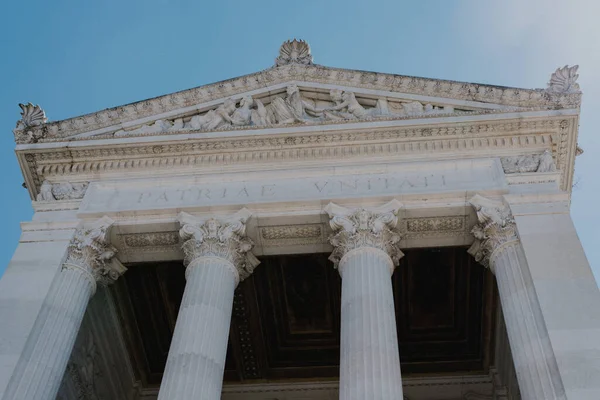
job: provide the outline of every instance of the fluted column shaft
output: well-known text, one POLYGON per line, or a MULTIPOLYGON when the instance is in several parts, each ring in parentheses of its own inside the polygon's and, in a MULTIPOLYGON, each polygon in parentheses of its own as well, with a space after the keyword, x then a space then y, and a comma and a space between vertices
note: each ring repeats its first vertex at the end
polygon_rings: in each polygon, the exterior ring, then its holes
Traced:
POLYGON ((222 384, 236 279, 233 265, 224 258, 212 257, 203 257, 194 260, 188 267, 187 281, 170 349, 162 385, 161 385, 159 399, 220 399, 222 384))
POLYGON ((475 240, 469 251, 483 265, 490 268, 496 277, 497 285, 521 396, 523 400, 562 400, 567 398, 550 341, 525 254, 519 238, 514 219, 509 209, 505 204, 487 199, 477 195, 469 201, 477 211, 478 222, 473 229, 475 240))
POLYGON ((353 210, 330 203, 325 209, 331 218, 330 225, 334 233, 329 239, 334 248, 330 259, 338 269, 342 280, 341 323, 340 364, 340 400, 379 400, 402 399, 403 393, 391 276, 400 259, 403 255, 397 244, 400 239, 399 235, 393 231, 397 223, 397 213, 401 204, 395 200, 381 207, 367 210, 362 208, 353 210))
POLYGON ((74 269, 64 268, 54 279, 38 316, 31 331, 10 383, 4 396, 4 400, 31 399, 29 400, 55 399, 89 300, 93 292, 94 287, 87 276, 81 271, 74 269))
POLYGON ((523 400, 543 399, 545 400, 566 399, 566 397, 556 362, 543 319, 523 249, 519 241, 513 241, 502 246, 493 252, 490 261, 490 266, 495 274, 508 336, 518 381, 523 400))
POLYGON ((184 241, 183 249, 185 254, 186 274, 187 281, 175 328, 159 393, 158 400, 187 400, 191 399, 220 400, 233 303, 234 291, 240 280, 249 276, 259 261, 249 252, 253 244, 245 235, 245 223, 250 214, 245 208, 228 220, 220 221, 215 219, 201 220, 184 212, 178 216, 182 227, 179 233, 184 241))
POLYGON ((89 227, 77 231, 69 246, 69 253, 66 261, 54 279, 25 345, 20 358, 2 400, 55 400, 90 298, 95 293, 97 282, 107 284, 115 280, 126 270, 117 260, 111 260, 117 250, 107 244, 107 235, 113 220, 104 218, 89 227))
POLYGON ((341 260, 339 267, 342 280, 341 325, 340 386, 340 399, 347 400, 382 399, 402 399, 402 384, 391 277, 393 266, 390 256, 383 251, 372 247, 363 247, 349 251, 341 260))

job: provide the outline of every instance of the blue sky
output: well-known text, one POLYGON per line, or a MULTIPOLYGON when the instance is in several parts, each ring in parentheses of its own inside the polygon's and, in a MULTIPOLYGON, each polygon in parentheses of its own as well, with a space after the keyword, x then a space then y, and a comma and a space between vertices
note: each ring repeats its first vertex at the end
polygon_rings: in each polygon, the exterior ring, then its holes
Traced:
POLYGON ((597 198, 600 193, 599 163, 600 89, 600 28, 596 22, 600 3, 593 0, 554 1, 550 0, 460 1, 294 1, 113 1, 32 1, 4 1, 0 7, 0 82, 0 160, 2 191, 0 206, 5 212, 0 244, 0 276, 4 270, 18 242, 20 231, 19 222, 31 219, 32 209, 14 153, 13 127, 19 118, 18 102, 30 102, 42 105, 51 120, 58 120, 257 71, 271 66, 282 41, 296 36, 310 42, 316 63, 329 66, 522 87, 544 87, 550 75, 559 65, 580 64, 580 84, 584 93, 579 142, 585 153, 577 159, 572 215, 596 277, 600 279, 600 209, 597 198))

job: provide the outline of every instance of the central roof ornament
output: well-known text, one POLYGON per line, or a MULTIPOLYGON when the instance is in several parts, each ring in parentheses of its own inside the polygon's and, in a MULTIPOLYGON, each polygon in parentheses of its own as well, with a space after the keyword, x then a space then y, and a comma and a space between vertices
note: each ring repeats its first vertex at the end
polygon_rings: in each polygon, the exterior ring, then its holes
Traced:
POLYGON ((313 65, 313 58, 309 44, 303 40, 299 40, 295 39, 286 41, 280 46, 279 55, 275 60, 275 66, 279 66, 291 64, 313 65))

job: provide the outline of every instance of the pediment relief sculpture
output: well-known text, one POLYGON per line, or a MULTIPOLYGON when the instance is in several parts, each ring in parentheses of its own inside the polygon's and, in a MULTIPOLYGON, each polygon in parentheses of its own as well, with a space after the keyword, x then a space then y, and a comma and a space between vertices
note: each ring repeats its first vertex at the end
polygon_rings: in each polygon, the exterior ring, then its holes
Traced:
MULTIPOLYGON (((114 136, 145 135, 183 131, 209 131, 234 129, 240 127, 260 126, 265 127, 294 124, 311 124, 331 122, 368 120, 383 118, 391 119, 453 114, 457 112, 451 105, 440 106, 413 101, 389 100, 384 97, 374 100, 366 98, 357 98, 355 92, 332 89, 325 98, 314 93, 304 94, 295 83, 287 86, 285 94, 274 96, 266 106, 261 99, 245 96, 238 101, 232 98, 227 99, 220 105, 206 112, 195 115, 167 120, 161 119, 134 129, 116 131, 114 136), (366 104, 375 101, 374 105, 366 104)), ((470 113, 466 110, 461 113, 470 113)))

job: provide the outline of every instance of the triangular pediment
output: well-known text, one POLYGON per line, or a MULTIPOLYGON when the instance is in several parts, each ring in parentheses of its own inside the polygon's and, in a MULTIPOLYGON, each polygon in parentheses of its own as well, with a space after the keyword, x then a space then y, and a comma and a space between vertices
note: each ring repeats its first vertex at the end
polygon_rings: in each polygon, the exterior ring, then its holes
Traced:
MULTIPOLYGON (((430 118, 523 110, 525 108, 482 103, 458 101, 454 99, 426 96, 418 96, 388 91, 368 91, 352 87, 338 85, 316 84, 309 82, 290 81, 260 90, 242 93, 216 101, 173 110, 167 113, 138 120, 131 121, 112 133, 116 137, 155 135, 169 133, 224 131, 240 129, 272 128, 296 125, 336 124, 420 118, 430 118)), ((84 137, 91 137, 87 132, 75 136, 84 137)))
POLYGON ((312 64, 312 55, 294 58, 281 51, 274 67, 252 74, 61 121, 46 122, 44 112, 32 105, 23 106, 23 117, 14 132, 18 143, 73 140, 84 138, 105 138, 190 132, 219 131, 313 124, 341 124, 360 121, 430 118, 488 113, 574 108, 580 107, 581 94, 573 84, 577 75, 560 77, 559 83, 547 89, 523 89, 432 79, 326 67, 312 64))

